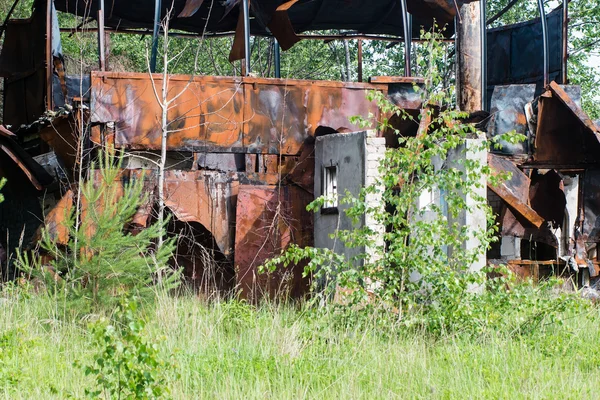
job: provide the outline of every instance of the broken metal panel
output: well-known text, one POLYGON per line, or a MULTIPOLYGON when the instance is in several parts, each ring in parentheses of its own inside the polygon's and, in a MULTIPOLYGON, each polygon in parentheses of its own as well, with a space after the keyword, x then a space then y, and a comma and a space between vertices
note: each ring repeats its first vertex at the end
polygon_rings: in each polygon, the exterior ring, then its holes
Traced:
POLYGON ((505 207, 500 217, 502 227, 501 232, 502 236, 513 236, 525 239, 531 242, 538 242, 547 244, 558 249, 558 241, 552 230, 551 231, 548 224, 543 223, 538 227, 534 225, 519 213, 510 207, 505 207))
POLYGON ((580 91, 577 91, 577 87, 567 86, 567 87, 559 85, 555 82, 551 82, 548 87, 551 92, 560 100, 579 121, 579 123, 584 125, 586 130, 595 135, 596 139, 600 142, 600 130, 581 107, 581 96, 580 91), (575 98, 571 97, 570 93, 574 93, 580 97, 575 98))
MULTIPOLYGON (((350 131, 360 129, 349 121, 350 116, 373 114, 376 118, 379 112, 376 104, 365 99, 369 90, 377 90, 387 93, 388 84, 347 83, 323 81, 284 80, 253 78, 196 77, 181 75, 174 75, 169 77, 169 92, 172 97, 178 96, 169 109, 169 131, 167 145, 170 151, 201 151, 298 155, 305 140, 314 135, 319 127, 350 131)), ((159 150, 161 145, 160 105, 156 98, 152 80, 159 93, 163 77, 156 75, 126 73, 92 72, 91 123, 114 123, 115 146, 130 149, 159 150)), ((420 107, 421 99, 410 83, 394 84, 409 87, 413 95, 403 98, 393 97, 393 101, 403 108, 420 107)), ((92 139, 95 143, 102 143, 99 130, 93 130, 92 139)))
MULTIPOLYGON (((32 184, 34 188, 40 191, 53 182, 53 179, 35 159, 28 153, 16 142, 12 138, 12 137, 0 136, 0 149, 13 163, 12 168, 14 168, 14 164, 23 172, 27 180, 32 184)), ((1 175, 13 179, 15 176, 11 171, 9 175, 1 175)), ((3 167, 9 169, 11 167, 5 166, 3 167)))
MULTIPOLYGON (((543 41, 540 18, 516 24, 504 26, 487 30, 487 37, 488 49, 487 54, 488 76, 487 90, 489 99, 493 92, 494 86, 516 84, 536 84, 536 95, 540 95, 544 89, 543 76, 543 41)), ((547 15, 549 38, 549 75, 550 81, 555 80, 560 82, 562 75, 562 9, 557 9, 547 15)))
POLYGON ((545 171, 535 170, 531 176, 531 184, 529 188, 529 197, 531 207, 546 221, 552 223, 553 228, 563 227, 565 215, 565 208, 567 204, 563 179, 556 171, 552 170, 545 171))
POLYGON ((554 167, 564 166, 583 166, 600 162, 600 131, 587 115, 565 91, 557 84, 553 82, 549 86, 549 91, 539 98, 534 157, 534 164, 550 165, 554 167))
POLYGON ((312 217, 305 207, 315 198, 300 188, 292 186, 268 186, 240 185, 237 204, 235 251, 236 282, 244 297, 254 301, 265 295, 290 295, 297 298, 307 291, 307 279, 302 277, 303 265, 291 265, 285 268, 279 268, 272 274, 259 274, 258 269, 267 259, 277 255, 289 245, 293 243, 301 247, 313 245, 312 217))
POLYGON ((210 171, 182 171, 174 170, 165 172, 165 204, 173 213, 180 222, 195 222, 199 223, 212 233, 221 252, 226 256, 231 255, 234 247, 235 223, 235 211, 238 188, 238 183, 230 174, 210 171))
POLYGON ((541 226, 544 220, 529 204, 529 196, 530 180, 512 161, 490 153, 488 156, 488 164, 496 174, 503 172, 511 172, 510 179, 502 181, 499 186, 487 185, 491 190, 499 196, 529 223, 537 228, 541 226))
POLYGON ((90 75, 85 75, 79 76, 65 76, 64 81, 55 74, 53 78, 53 99, 55 107, 63 107, 67 104, 72 105, 74 99, 82 99, 87 102, 89 101, 90 81, 90 75))
MULTIPOLYGON (((527 136, 528 130, 527 118, 525 114, 525 105, 534 100, 535 94, 535 84, 520 85, 496 86, 492 94, 490 111, 491 117, 488 127, 488 134, 493 137, 508 133, 514 130, 517 133, 527 136)), ((514 144, 501 141, 500 143, 502 147, 493 151, 511 155, 519 155, 528 153, 528 148, 527 141, 514 144)))
MULTIPOLYGON (((79 123, 79 112, 76 117, 69 115, 64 115, 57 118, 50 125, 42 127, 39 133, 40 138, 52 148, 60 161, 65 168, 65 173, 70 180, 75 177, 77 161, 77 153, 80 121, 79 123)), ((85 114, 83 119, 87 118, 85 114)))
POLYGON ((4 101, 3 124, 17 126, 33 124, 46 110, 46 60, 45 56, 46 46, 45 36, 46 32, 46 21, 44 7, 36 7, 31 19, 17 20, 9 20, 5 29, 5 35, 0 56, 0 75, 4 77, 4 101))
MULTIPOLYGON (((396 0, 373 1, 361 0, 350 0, 342 2, 338 0, 312 0, 308 1, 272 0, 252 0, 250 6, 252 35, 264 35, 272 33, 282 43, 288 45, 294 34, 306 31, 338 29, 357 31, 361 33, 403 35, 403 28, 401 7, 396 0)), ((237 5, 242 1, 228 1, 175 0, 171 2, 163 2, 160 15, 162 19, 172 7, 172 15, 176 16, 170 22, 170 29, 199 33, 227 33, 235 31, 241 10, 237 5)), ((434 21, 441 26, 450 24, 443 33, 450 38, 454 32, 452 21, 456 14, 456 9, 470 0, 437 0, 431 1, 407 0, 408 10, 414 17, 413 36, 418 37, 421 26, 430 31, 434 21)), ((114 0, 104 16, 106 26, 120 29, 129 28, 153 29, 154 16, 154 0, 114 0)), ((85 0, 55 0, 57 10, 75 14, 97 16, 98 3, 85 0)))

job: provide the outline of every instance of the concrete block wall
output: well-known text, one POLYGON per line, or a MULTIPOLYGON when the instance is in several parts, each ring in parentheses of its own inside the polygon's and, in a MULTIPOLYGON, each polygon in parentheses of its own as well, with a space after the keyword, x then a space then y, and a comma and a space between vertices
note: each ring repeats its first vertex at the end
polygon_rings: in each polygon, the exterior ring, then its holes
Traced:
MULTIPOLYGON (((380 169, 381 163, 385 159, 386 143, 385 138, 376 137, 376 131, 368 131, 366 139, 365 150, 366 157, 365 180, 365 186, 376 185, 377 193, 367 194, 366 202, 368 207, 376 208, 380 212, 384 211, 384 205, 382 197, 384 187, 380 179, 381 175, 380 169)), ((369 227, 378 234, 374 238, 374 246, 384 246, 384 240, 385 226, 376 220, 372 214, 367 214, 365 218, 365 226, 369 227)), ((376 256, 374 250, 366 248, 366 251, 371 257, 376 256)), ((377 261, 373 257, 370 262, 377 261)))
MULTIPOLYGON (((338 166, 337 181, 339 198, 343 198, 347 190, 354 196, 358 198, 361 188, 378 183, 380 161, 385 157, 385 138, 378 138, 375 131, 362 131, 358 132, 327 135, 316 138, 315 155, 315 178, 314 191, 315 197, 321 196, 324 190, 323 185, 324 169, 331 166, 338 166)), ((369 226, 375 231, 381 233, 381 237, 375 237, 375 245, 383 245, 383 234, 386 228, 377 222, 371 215, 365 215, 357 225, 352 225, 352 221, 346 216, 345 211, 349 206, 339 203, 336 212, 326 212, 320 211, 315 214, 314 230, 316 247, 329 248, 349 258, 363 252, 374 254, 374 252, 363 248, 347 248, 339 241, 330 237, 336 230, 351 229, 364 226, 369 226)), ((369 207, 380 207, 383 211, 382 192, 367 195, 366 201, 369 207)))

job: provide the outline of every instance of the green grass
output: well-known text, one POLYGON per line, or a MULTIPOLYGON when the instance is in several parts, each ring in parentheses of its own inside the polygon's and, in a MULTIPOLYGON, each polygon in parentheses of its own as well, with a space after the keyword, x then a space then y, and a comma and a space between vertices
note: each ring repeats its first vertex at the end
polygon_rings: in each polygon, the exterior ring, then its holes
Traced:
MULTIPOLYGON (((539 330, 535 335, 515 336, 508 333, 490 333, 477 338, 458 336, 434 338, 424 333, 382 330, 375 324, 360 328, 337 328, 325 321, 312 319, 299 309, 283 306, 265 306, 257 308, 238 303, 207 304, 190 296, 177 298, 161 297, 156 304, 145 308, 148 335, 159 340, 162 354, 172 357, 180 376, 168 384, 175 399, 250 399, 254 398, 291 399, 305 398, 326 399, 422 398, 463 399, 471 398, 532 399, 598 398, 600 394, 600 313, 595 308, 583 315, 564 315, 565 326, 552 326, 539 330)), ((68 322, 59 303, 46 296, 3 295, 0 305, 0 397, 7 399, 63 399, 70 396, 81 398, 92 382, 74 362, 90 363, 95 349, 87 329, 87 319, 68 322)))

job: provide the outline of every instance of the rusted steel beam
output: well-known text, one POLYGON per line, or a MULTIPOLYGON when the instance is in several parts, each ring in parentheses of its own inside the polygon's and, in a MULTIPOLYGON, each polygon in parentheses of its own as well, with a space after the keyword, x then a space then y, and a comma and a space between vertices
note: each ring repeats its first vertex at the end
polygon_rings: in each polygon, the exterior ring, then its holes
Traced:
MULTIPOLYGON (((331 34, 327 35, 301 34, 297 35, 298 40, 319 40, 323 41, 340 40, 367 40, 388 42, 395 43, 403 43, 403 38, 383 35, 349 33, 347 34, 331 34)), ((231 37, 235 35, 235 32, 214 33, 197 34, 193 33, 173 32, 169 32, 168 37, 191 38, 214 38, 231 37)), ((148 35, 152 33, 146 30, 126 29, 123 28, 117 29, 105 27, 105 32, 110 32, 118 34, 148 35)), ((67 33, 74 33, 81 32, 81 28, 60 28, 60 32, 67 33)), ((98 28, 89 27, 84 30, 89 33, 97 32, 98 28)), ((259 33, 252 36, 270 38, 274 35, 262 34, 259 33)), ((438 40, 445 43, 454 43, 455 39, 444 39, 438 40)), ((426 42, 426 40, 413 38, 412 43, 421 43, 426 42)))
POLYGON ((459 18, 457 19, 457 100, 460 111, 470 111, 468 112, 483 110, 482 99, 482 70, 481 66, 482 54, 481 40, 482 36, 481 30, 482 26, 480 22, 481 17, 480 6, 480 2, 472 2, 461 6, 459 18))
POLYGON ((358 82, 362 82, 363 80, 363 50, 362 41, 360 38, 358 41, 358 74, 357 72, 358 78, 358 82))
POLYGON ((487 111, 488 111, 487 90, 487 47, 486 10, 487 0, 480 0, 480 31, 481 53, 481 109, 487 111))
POLYGON ((511 179, 502 182, 499 186, 488 184, 489 188, 500 197, 517 212, 533 225, 538 228, 543 224, 544 220, 529 204, 529 192, 530 180, 523 172, 519 170, 515 164, 508 160, 490 153, 488 156, 488 164, 496 174, 506 172, 511 172, 511 179))
POLYGON ((155 5, 153 26, 152 43, 150 63, 150 72, 156 72, 156 67, 158 48, 158 35, 160 30, 161 18, 161 7, 162 5, 161 0, 154 0, 155 5))
POLYGON ((33 186, 39 191, 43 190, 43 186, 34 175, 32 172, 13 151, 7 146, 3 144, 0 144, 0 150, 4 152, 18 166, 26 176, 33 186))

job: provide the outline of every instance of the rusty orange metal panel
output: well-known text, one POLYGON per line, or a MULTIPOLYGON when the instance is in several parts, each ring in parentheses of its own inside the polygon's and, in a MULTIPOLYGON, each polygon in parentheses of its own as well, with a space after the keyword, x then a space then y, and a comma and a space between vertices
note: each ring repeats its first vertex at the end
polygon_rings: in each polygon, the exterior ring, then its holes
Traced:
POLYGON ((278 254, 290 244, 294 243, 300 246, 313 245, 312 226, 312 217, 306 210, 306 206, 314 197, 300 188, 292 186, 258 186, 242 185, 239 189, 237 205, 235 252, 236 282, 241 291, 243 297, 255 301, 264 295, 274 296, 283 294, 298 297, 305 293, 308 282, 302 278, 303 266, 297 265, 279 269, 273 274, 260 274, 257 268, 268 259, 278 254))
MULTIPOLYGON (((388 83, 357 83, 254 78, 196 77, 172 74, 169 78, 169 97, 176 99, 169 105, 168 120, 168 149, 178 151, 206 151, 298 155, 306 139, 314 135, 320 126, 339 131, 356 131, 364 128, 351 123, 348 118, 359 115, 365 117, 371 114, 377 119, 379 112, 377 106, 366 98, 367 91, 376 90, 388 94, 388 83)), ((162 82, 162 76, 136 73, 92 72, 91 119, 92 124, 114 123, 115 147, 135 149, 159 150, 161 141, 161 108, 155 90, 159 93, 162 82)), ((407 85, 407 93, 395 89, 392 100, 400 106, 409 109, 420 107, 420 97, 414 93, 411 83, 402 84, 393 83, 394 87, 407 85)), ((92 138, 97 143, 101 143, 97 129, 92 138)))
MULTIPOLYGON (((66 225, 66 221, 72 213, 74 204, 74 195, 72 190, 68 190, 55 206, 46 216, 44 226, 53 242, 59 245, 67 245, 69 240, 69 231, 66 225)), ((41 240, 41 232, 39 229, 36 235, 37 240, 41 240)))
MULTIPOLYGON (((169 99, 174 101, 169 105, 168 120, 168 149, 187 150, 219 150, 242 151, 243 93, 240 80, 232 78, 173 75, 169 77, 169 99)), ((102 123, 115 122, 115 146, 124 148, 154 150, 160 149, 162 131, 161 126, 162 109, 157 97, 161 97, 162 75, 156 74, 116 73, 92 72, 91 115, 91 123, 102 123)))
POLYGON ((165 204, 173 213, 177 219, 183 222, 197 222, 201 224, 212 233, 219 248, 224 255, 227 256, 232 255, 234 244, 235 209, 238 186, 238 182, 227 174, 211 171, 185 171, 174 170, 165 172, 165 204))
POLYGON ((309 126, 306 120, 307 111, 305 101, 306 87, 296 85, 282 85, 258 83, 244 85, 245 96, 244 111, 247 121, 244 127, 244 145, 249 153, 296 154, 303 141, 309 134, 309 126))

